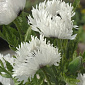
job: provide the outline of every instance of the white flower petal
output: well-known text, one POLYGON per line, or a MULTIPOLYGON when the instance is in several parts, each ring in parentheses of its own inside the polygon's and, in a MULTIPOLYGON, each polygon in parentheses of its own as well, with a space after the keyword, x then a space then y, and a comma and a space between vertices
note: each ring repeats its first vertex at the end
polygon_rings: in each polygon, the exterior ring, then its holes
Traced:
POLYGON ((81 81, 76 85, 85 85, 85 74, 81 75, 83 74, 78 74, 77 80, 78 79, 81 81))
POLYGON ((23 82, 26 82, 27 78, 29 78, 33 77, 37 70, 38 70, 44 66, 49 65, 49 66, 55 64, 58 66, 59 61, 60 63, 61 56, 60 58, 60 53, 58 53, 58 48, 52 47, 54 46, 49 43, 46 43, 46 39, 44 39, 44 36, 40 35, 40 39, 39 40, 36 36, 35 39, 32 35, 31 37, 31 41, 28 43, 22 43, 20 47, 18 48, 17 49, 16 54, 17 52, 16 56, 17 56, 15 60, 15 65, 12 67, 14 67, 13 71, 14 71, 13 77, 20 78, 17 80, 23 81, 21 80, 26 80, 23 82), (25 75, 26 77, 26 78, 24 77, 25 75), (26 51, 26 55, 25 53, 26 51))
POLYGON ((0 54, 0 59, 3 63, 6 68, 6 64, 4 60, 5 59, 7 61, 13 66, 14 60, 14 58, 9 55, 11 54, 6 54, 4 57, 3 54, 0 54))
POLYGON ((0 75, 0 83, 3 85, 14 85, 11 79, 9 78, 5 78, 0 75))
POLYGON ((47 2, 45 1, 39 4, 39 6, 36 5, 36 6, 37 7, 32 9, 32 14, 33 18, 30 16, 28 16, 28 24, 32 24, 31 27, 32 25, 32 30, 39 32, 41 34, 42 34, 47 37, 56 37, 62 39, 75 39, 73 34, 73 30, 71 29, 75 28, 73 27, 77 28, 77 26, 75 27, 73 24, 73 20, 71 20, 72 16, 76 15, 75 14, 73 11, 73 8, 71 4, 67 3, 63 2, 65 1, 59 0, 53 0, 49 1, 49 0, 47 2))
MULTIPOLYGON (((8 54, 4 56, 1 54, 0 55, 0 59, 3 63, 6 69, 7 69, 6 66, 6 64, 4 60, 3 61, 3 57, 6 61, 8 61, 12 66, 14 62, 13 60, 14 60, 11 56, 10 58, 10 54, 8 54)), ((2 83, 4 85, 14 85, 14 83, 12 79, 10 78, 5 78, 0 75, 0 83, 2 83)), ((0 73, 4 74, 6 73, 2 72, 0 73)), ((0 66, 1 66, 1 65, 0 64, 0 66)))
POLYGON ((6 25, 10 23, 16 18, 18 14, 25 6, 26 0, 0 0, 0 25, 5 24, 6 24, 6 25))

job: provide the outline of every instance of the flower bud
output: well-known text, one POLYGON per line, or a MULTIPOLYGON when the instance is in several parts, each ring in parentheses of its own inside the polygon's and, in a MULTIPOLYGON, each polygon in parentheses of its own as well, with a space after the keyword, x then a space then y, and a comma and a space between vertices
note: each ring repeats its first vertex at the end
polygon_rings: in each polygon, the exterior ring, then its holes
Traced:
POLYGON ((81 61, 82 57, 80 56, 78 57, 77 57, 72 61, 70 62, 68 68, 70 72, 76 72, 78 69, 79 71, 79 69, 81 65, 81 61))

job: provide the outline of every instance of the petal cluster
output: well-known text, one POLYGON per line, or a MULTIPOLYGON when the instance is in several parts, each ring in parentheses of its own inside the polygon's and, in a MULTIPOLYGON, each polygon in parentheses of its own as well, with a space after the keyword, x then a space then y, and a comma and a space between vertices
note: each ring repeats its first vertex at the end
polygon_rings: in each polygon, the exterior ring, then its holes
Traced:
POLYGON ((3 63, 6 68, 6 64, 4 60, 5 59, 7 61, 13 66, 14 60, 14 58, 9 55, 11 54, 8 54, 4 56, 3 54, 0 54, 0 59, 3 63))
POLYGON ((6 24, 6 25, 10 23, 16 18, 18 14, 25 6, 26 0, 0 0, 0 25, 5 24, 6 24))
POLYGON ((49 0, 47 2, 45 1, 39 4, 39 6, 36 5, 36 6, 37 7, 32 9, 32 14, 33 18, 30 16, 28 16, 28 24, 31 24, 32 28, 32 30, 39 32, 41 34, 42 34, 47 37, 56 37, 62 39, 75 39, 76 35, 77 34, 73 35, 73 30, 71 29, 78 27, 74 25, 73 24, 73 20, 71 20, 72 16, 76 15, 75 14, 73 11, 73 6, 72 8, 71 4, 63 2, 65 1, 59 0, 53 0, 49 1, 49 0))
POLYGON ((78 74, 77 80, 78 79, 81 81, 76 85, 85 85, 85 74, 81 75, 83 74, 78 74))
POLYGON ((28 78, 29 76, 29 78, 33 77, 36 72, 36 71, 45 66, 48 65, 50 66, 54 64, 58 66, 59 63, 61 58, 60 55, 60 53, 58 53, 58 48, 52 47, 54 46, 49 43, 46 43, 46 39, 44 39, 44 36, 40 35, 40 39, 36 38, 38 37, 33 37, 32 35, 31 39, 33 39, 28 43, 22 43, 20 47, 17 49, 16 54, 17 52, 16 56, 17 56, 15 60, 15 65, 13 70, 14 72, 13 76, 17 76, 15 77, 18 78, 19 81, 25 80, 23 81, 26 82, 28 78))
POLYGON ((5 78, 1 76, 0 77, 0 85, 15 85, 11 82, 13 81, 9 78, 5 78))
MULTIPOLYGON (((0 59, 3 63, 6 69, 6 64, 4 60, 4 59, 10 63, 12 66, 14 62, 14 59, 9 55, 11 54, 8 54, 4 56, 2 55, 4 54, 0 54, 0 59)), ((14 85, 13 80, 11 78, 7 78, 3 77, 0 75, 0 82, 1 84, 0 85, 2 84, 3 85, 14 85)), ((4 74, 6 73, 2 72, 0 73, 4 74)))

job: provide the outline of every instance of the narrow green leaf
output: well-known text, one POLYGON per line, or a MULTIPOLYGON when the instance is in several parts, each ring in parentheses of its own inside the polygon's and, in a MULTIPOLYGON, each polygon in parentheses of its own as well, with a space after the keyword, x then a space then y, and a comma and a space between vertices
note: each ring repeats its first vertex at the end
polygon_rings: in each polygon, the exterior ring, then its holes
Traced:
POLYGON ((0 37, 7 41, 11 49, 12 48, 15 52, 16 48, 16 46, 17 48, 20 43, 21 43, 20 38, 18 31, 14 28, 7 25, 8 26, 3 26, 2 31, 0 31, 0 37))
POLYGON ((67 76, 64 72, 63 74, 63 79, 66 83, 68 85, 78 85, 76 84, 80 81, 77 79, 75 78, 77 77, 71 76, 73 75, 67 76))
POLYGON ((8 74, 2 74, 0 73, 1 76, 6 78, 10 78, 10 75, 8 74))
POLYGON ((74 0, 73 4, 74 10, 75 11, 80 2, 80 0, 74 0))
POLYGON ((31 37, 31 27, 29 27, 25 35, 25 41, 29 40, 31 37))
POLYGON ((12 78, 13 82, 14 80, 14 85, 19 85, 21 83, 18 81, 16 80, 18 79, 12 78))
POLYGON ((26 18, 28 15, 29 14, 23 11, 19 17, 14 21, 15 26, 16 26, 20 36, 20 41, 24 42, 23 41, 25 40, 25 36, 26 32, 29 27, 27 20, 27 18, 26 18))
POLYGON ((82 56, 84 59, 85 57, 85 51, 82 56))
POLYGON ((55 74, 50 67, 43 67, 42 70, 44 69, 45 73, 46 72, 51 83, 55 83, 55 85, 57 84, 57 80, 56 77, 57 73, 55 76, 55 74))
POLYGON ((5 59, 7 69, 12 72, 13 68, 11 64, 7 61, 5 59))
POLYGON ((0 59, 0 63, 3 68, 4 66, 4 65, 2 61, 0 59))
POLYGON ((9 74, 10 78, 12 78, 11 74, 4 68, 0 66, 0 72, 5 72, 8 76, 9 74))

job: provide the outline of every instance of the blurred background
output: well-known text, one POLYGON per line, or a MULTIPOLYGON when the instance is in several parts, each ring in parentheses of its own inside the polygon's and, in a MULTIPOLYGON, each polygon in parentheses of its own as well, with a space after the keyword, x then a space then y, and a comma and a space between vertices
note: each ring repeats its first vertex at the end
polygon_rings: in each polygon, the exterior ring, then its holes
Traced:
MULTIPOLYGON (((83 53, 85 50, 85 0, 80 0, 80 4, 77 9, 76 12, 76 13, 75 17, 73 17, 75 21, 74 24, 77 24, 79 27, 79 41, 77 50, 78 54, 79 52, 83 53)), ((37 3, 38 4, 40 2, 45 1, 43 0, 27 0, 26 6, 24 10, 29 14, 31 14, 32 5, 34 7, 35 7, 37 3)), ((5 54, 9 52, 9 53, 13 53, 13 52, 9 50, 9 47, 7 42, 0 38, 0 53, 1 53, 5 54)), ((73 3, 74 0, 66 0, 64 1, 69 2, 73 3)))

